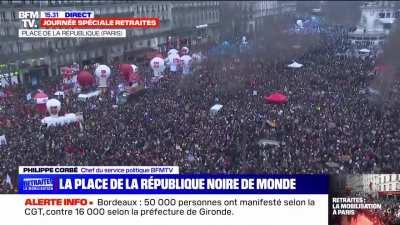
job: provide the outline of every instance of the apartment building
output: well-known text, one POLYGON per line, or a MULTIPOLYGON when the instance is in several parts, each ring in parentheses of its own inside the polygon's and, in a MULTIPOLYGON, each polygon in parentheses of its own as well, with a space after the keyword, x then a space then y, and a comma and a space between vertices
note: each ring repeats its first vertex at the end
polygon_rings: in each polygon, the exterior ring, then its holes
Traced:
MULTIPOLYGON (((10 0, 8 1, 0 1, 0 74, 3 81, 6 76, 17 82, 25 82, 35 84, 50 77, 59 75, 61 67, 77 62, 81 64, 87 64, 95 62, 103 63, 130 59, 142 50, 153 49, 160 50, 173 36, 186 36, 185 32, 192 31, 192 36, 196 36, 196 25, 207 24, 215 28, 219 21, 219 1, 213 1, 104 1, 72 0, 62 1, 50 0, 46 1, 38 0, 10 0), (38 39, 24 39, 18 38, 18 30, 22 27, 18 17, 18 12, 23 10, 36 11, 52 10, 57 11, 79 10, 94 11, 96 17, 143 17, 147 16, 160 18, 160 29, 133 29, 127 30, 127 38, 121 39, 104 39, 70 38, 38 39)), ((207 35, 208 30, 213 31, 217 29, 207 29, 204 35, 207 35)))

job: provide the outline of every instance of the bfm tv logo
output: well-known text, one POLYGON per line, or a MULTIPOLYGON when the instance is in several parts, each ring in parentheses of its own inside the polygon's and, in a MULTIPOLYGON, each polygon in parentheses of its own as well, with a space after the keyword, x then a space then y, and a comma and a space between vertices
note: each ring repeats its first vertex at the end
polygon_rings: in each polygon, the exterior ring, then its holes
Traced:
POLYGON ((32 11, 27 12, 21 11, 19 12, 18 13, 18 17, 22 23, 23 27, 24 28, 28 28, 30 29, 35 28, 39 28, 38 23, 39 18, 40 20, 40 12, 34 11, 36 12, 30 12, 32 11))
POLYGON ((94 18, 94 12, 90 11, 19 11, 18 14, 18 18, 22 23, 23 28, 30 29, 39 29, 40 19, 49 18, 94 18))
POLYGON ((26 191, 37 191, 50 190, 54 190, 54 179, 52 178, 23 178, 22 183, 23 181, 23 190, 26 191))

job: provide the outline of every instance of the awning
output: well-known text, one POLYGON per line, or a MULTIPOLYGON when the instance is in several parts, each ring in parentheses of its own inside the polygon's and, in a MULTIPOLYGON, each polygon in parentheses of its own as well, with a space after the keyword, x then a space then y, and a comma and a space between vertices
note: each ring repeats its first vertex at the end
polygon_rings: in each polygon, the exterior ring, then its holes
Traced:
POLYGON ((297 63, 298 62, 293 62, 293 63, 288 65, 289 68, 299 68, 303 67, 303 64, 297 63))
POLYGON ((288 101, 288 97, 278 92, 276 92, 268 96, 264 96, 265 100, 269 103, 280 104, 286 103, 288 101))
POLYGON ((364 53, 370 53, 370 50, 368 49, 360 49, 359 52, 364 53))
POLYGON ((217 104, 213 106, 209 109, 212 111, 216 111, 217 112, 222 109, 223 105, 217 104))
POLYGON ((258 141, 258 145, 264 147, 269 145, 271 146, 275 146, 279 147, 280 145, 280 144, 278 141, 274 140, 264 139, 262 139, 258 141))

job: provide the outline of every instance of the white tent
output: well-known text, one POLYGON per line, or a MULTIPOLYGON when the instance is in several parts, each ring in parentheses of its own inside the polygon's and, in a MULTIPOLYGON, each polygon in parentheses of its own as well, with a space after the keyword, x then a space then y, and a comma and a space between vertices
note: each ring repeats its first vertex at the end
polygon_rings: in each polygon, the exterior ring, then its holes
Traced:
POLYGON ((368 88, 361 89, 359 92, 359 94, 366 94, 379 95, 381 94, 380 91, 370 87, 366 87, 368 88))
POLYGON ((269 145, 274 146, 278 146, 279 148, 280 144, 278 141, 274 140, 264 139, 262 139, 258 141, 258 145, 264 147, 269 145))
POLYGON ((62 126, 66 124, 71 124, 69 123, 77 122, 78 120, 77 116, 75 114, 71 113, 70 113, 63 116, 57 117, 51 117, 51 116, 43 118, 41 122, 44 124, 46 124, 48 126, 62 126))
POLYGON ((368 49, 360 49, 359 52, 362 53, 366 53, 364 54, 370 53, 370 50, 368 49))
POLYGON ((298 63, 294 61, 293 63, 288 65, 289 68, 299 68, 303 67, 303 64, 298 63))
POLYGON ((369 93, 375 95, 380 95, 381 94, 379 90, 369 87, 367 88, 368 92, 369 93))
POLYGON ((78 97, 79 100, 83 100, 84 101, 92 97, 95 97, 100 95, 100 91, 98 90, 88 93, 84 94, 79 94, 78 97))
POLYGON ((213 116, 215 115, 222 109, 223 105, 217 104, 216 104, 210 108, 210 115, 213 116))

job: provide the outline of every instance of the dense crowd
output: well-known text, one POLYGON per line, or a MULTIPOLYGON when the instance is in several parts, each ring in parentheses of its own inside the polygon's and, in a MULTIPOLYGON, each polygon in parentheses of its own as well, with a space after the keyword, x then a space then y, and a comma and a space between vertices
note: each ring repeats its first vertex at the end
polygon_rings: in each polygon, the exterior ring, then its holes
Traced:
MULTIPOLYGON (((209 57, 192 76, 187 77, 167 75, 158 85, 148 88, 143 95, 134 97, 126 104, 115 108, 115 96, 107 95, 84 102, 78 101, 75 95, 67 95, 62 101, 62 112, 83 112, 84 117, 83 130, 75 124, 63 127, 45 127, 40 124, 40 116, 36 114, 32 105, 26 104, 24 90, 14 87, 13 96, 1 100, 2 129, 7 138, 7 145, 0 145, 0 193, 7 191, 4 180, 7 173, 16 182, 16 173, 18 165, 175 165, 180 167, 182 172, 227 173, 374 173, 400 171, 400 154, 399 143, 400 132, 399 107, 378 96, 372 97, 359 91, 369 86, 368 73, 374 68, 374 57, 363 59, 346 55, 337 55, 338 51, 348 47, 340 31, 332 31, 333 35, 316 39, 315 46, 295 56, 281 53, 278 49, 275 55, 263 55, 261 51, 272 51, 273 46, 268 46, 258 43, 259 51, 241 56, 209 57), (289 97, 288 103, 280 105, 266 104, 264 96, 278 90, 289 97), (259 139, 277 140, 281 146, 258 146, 259 139), (209 113, 210 107, 217 103, 224 105, 222 109, 214 118, 209 113), (293 58, 305 66, 299 69, 286 68, 293 58), (277 126, 271 127, 266 121, 273 121, 277 126)), ((142 75, 149 77, 150 73, 147 63, 140 67, 142 75)), ((49 86, 42 89, 49 93, 49 86)), ((400 86, 395 80, 393 86, 400 86)))
MULTIPOLYGON (((341 215, 336 216, 332 216, 332 224, 339 225, 347 225, 360 224, 359 220, 363 220, 362 218, 369 220, 372 225, 400 225, 400 206, 395 196, 375 196, 368 194, 364 192, 351 192, 346 191, 346 195, 342 193, 340 197, 351 198, 363 198, 366 204, 380 205, 380 207, 375 209, 360 209, 354 210, 354 214, 345 216, 341 215)), ((335 193, 335 197, 338 197, 335 193)), ((362 223, 367 223, 366 221, 362 223)))
POLYGON ((381 216, 383 219, 384 224, 388 224, 391 225, 391 224, 395 225, 399 225, 400 223, 400 207, 397 199, 387 199, 389 200, 384 200, 381 202, 383 210, 382 210, 379 212, 381 216))

